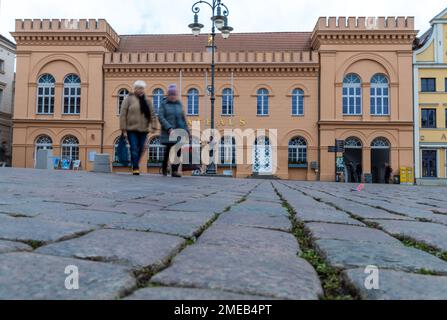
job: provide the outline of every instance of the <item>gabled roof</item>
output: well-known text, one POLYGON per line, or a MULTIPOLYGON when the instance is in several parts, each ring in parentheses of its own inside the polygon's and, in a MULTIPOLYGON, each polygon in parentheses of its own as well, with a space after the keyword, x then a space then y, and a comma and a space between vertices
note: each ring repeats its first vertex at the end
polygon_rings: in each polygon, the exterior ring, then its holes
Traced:
MULTIPOLYGON (((311 50, 311 32, 272 32, 270 33, 237 33, 231 34, 230 38, 225 40, 218 34, 216 37, 216 42, 217 50, 222 51, 307 51, 311 50)), ((196 37, 190 34, 168 34, 164 35, 126 35, 120 36, 120 44, 117 52, 200 52, 205 51, 208 44, 208 35, 204 34, 196 37)))
POLYGON ((0 42, 1 42, 9 46, 15 50, 16 48, 16 44, 11 41, 2 35, 0 33, 0 42))
POLYGON ((437 22, 443 22, 447 23, 447 8, 445 8, 442 12, 435 16, 430 22, 432 24, 436 23, 437 22))

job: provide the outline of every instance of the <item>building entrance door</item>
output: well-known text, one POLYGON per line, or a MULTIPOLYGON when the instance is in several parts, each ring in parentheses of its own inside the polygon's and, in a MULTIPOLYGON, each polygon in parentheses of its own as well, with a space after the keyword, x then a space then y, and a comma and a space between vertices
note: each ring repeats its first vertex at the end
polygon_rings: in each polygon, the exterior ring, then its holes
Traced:
POLYGON ((422 150, 422 174, 423 178, 436 178, 438 177, 437 170, 437 150, 422 150))
POLYGON ((273 159, 272 157, 273 153, 272 148, 270 144, 270 140, 266 137, 261 137, 256 140, 255 145, 253 149, 253 173, 261 175, 271 175, 273 172, 273 159))
POLYGON ((363 152, 363 145, 359 138, 351 137, 345 141, 345 146, 344 161, 346 168, 345 172, 346 176, 345 178, 345 182, 350 183, 360 183, 362 180, 363 170, 362 166, 363 152))
POLYGON ((390 155, 391 145, 387 139, 383 138, 378 138, 373 141, 371 148, 371 163, 372 181, 373 183, 384 184, 386 181, 386 166, 390 165, 390 155))

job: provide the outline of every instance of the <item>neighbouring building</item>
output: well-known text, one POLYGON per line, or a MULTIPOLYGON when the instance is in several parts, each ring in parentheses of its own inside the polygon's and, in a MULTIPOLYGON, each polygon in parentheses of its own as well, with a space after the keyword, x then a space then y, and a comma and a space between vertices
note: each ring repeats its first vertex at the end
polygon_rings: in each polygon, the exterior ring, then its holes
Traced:
POLYGON ((12 152, 12 122, 13 104, 14 84, 15 70, 14 72, 15 60, 16 45, 0 34, 0 143, 7 142, 8 152, 10 155, 12 152))
MULTIPOLYGON (((244 33, 232 34, 230 39, 217 39, 216 117, 217 129, 278 129, 278 151, 276 176, 286 179, 335 181, 336 172, 336 154, 328 151, 337 139, 346 141, 344 157, 348 181, 364 179, 379 183, 384 181, 385 164, 389 163, 397 174, 400 167, 413 166, 414 160, 412 78, 412 46, 417 33, 414 29, 414 18, 342 18, 319 18, 313 32, 244 33)), ((119 104, 131 90, 134 80, 143 79, 149 84, 148 93, 157 109, 170 83, 178 83, 189 122, 200 121, 202 129, 210 127, 210 105, 207 88, 211 84, 210 69, 211 57, 207 50, 208 36, 176 35, 118 35, 105 20, 17 20, 14 34, 17 44, 17 89, 14 119, 14 167, 33 167, 36 150, 40 148, 52 148, 55 155, 73 160, 81 160, 84 169, 92 170, 92 156, 96 151, 114 154, 115 144, 119 135, 119 104)), ((231 170, 237 178, 272 172, 273 162, 269 139, 262 139, 244 146, 236 146, 232 136, 220 140, 221 160, 219 172, 231 170), (244 164, 233 164, 239 151, 252 158, 244 164)), ((158 172, 163 150, 157 134, 150 136, 146 161, 149 172, 158 172)), ((116 165, 115 170, 124 170, 116 165)))
POLYGON ((431 28, 415 41, 414 62, 414 98, 415 128, 415 142, 416 174, 417 182, 423 184, 447 184, 447 8, 431 21, 431 28))

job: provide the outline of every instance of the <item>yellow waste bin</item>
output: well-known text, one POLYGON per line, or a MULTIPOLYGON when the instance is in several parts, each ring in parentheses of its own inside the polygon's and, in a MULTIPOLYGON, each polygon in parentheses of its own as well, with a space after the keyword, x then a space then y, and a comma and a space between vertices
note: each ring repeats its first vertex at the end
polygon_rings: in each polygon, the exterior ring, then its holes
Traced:
POLYGON ((408 183, 408 179, 407 174, 408 172, 406 167, 402 167, 400 170, 400 183, 402 184, 406 184, 408 183))

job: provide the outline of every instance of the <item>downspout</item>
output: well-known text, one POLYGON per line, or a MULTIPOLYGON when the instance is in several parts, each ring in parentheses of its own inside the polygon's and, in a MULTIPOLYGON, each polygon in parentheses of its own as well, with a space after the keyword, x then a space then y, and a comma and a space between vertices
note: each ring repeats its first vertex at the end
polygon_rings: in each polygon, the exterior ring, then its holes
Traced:
POLYGON ((101 135, 101 155, 104 151, 104 141, 105 121, 105 66, 104 68, 105 60, 105 54, 103 54, 103 58, 102 75, 102 112, 101 135))
POLYGON ((319 66, 318 77, 317 75, 318 89, 317 87, 318 92, 317 96, 318 116, 318 169, 317 180, 321 182, 321 149, 322 151, 321 144, 321 93, 321 57, 319 52, 318 54, 319 66))

